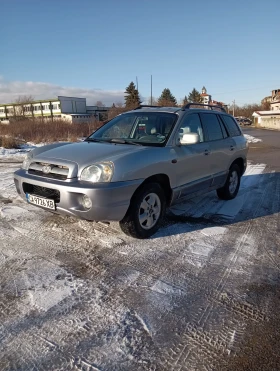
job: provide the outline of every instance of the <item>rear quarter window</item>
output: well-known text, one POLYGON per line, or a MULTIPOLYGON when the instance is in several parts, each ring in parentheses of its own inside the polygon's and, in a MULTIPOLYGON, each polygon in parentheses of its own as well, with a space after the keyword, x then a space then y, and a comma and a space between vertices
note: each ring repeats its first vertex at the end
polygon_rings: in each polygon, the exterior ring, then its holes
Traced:
POLYGON ((231 137, 235 136, 239 136, 241 135, 241 131, 238 125, 232 117, 224 115, 221 115, 226 127, 228 132, 231 137))

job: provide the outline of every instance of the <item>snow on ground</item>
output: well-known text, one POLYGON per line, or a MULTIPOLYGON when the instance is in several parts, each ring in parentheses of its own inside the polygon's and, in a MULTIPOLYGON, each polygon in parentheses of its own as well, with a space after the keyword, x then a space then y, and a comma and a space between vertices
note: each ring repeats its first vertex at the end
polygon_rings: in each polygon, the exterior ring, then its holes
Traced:
POLYGON ((246 134, 244 134, 245 138, 247 139, 248 143, 253 143, 262 142, 262 139, 254 137, 250 135, 246 134))
MULTIPOLYGON (((13 173, 20 165, 2 162, 0 156, 0 340, 6 350, 0 354, 1 370, 6 371, 14 369, 92 369, 141 370, 210 369, 213 361, 210 354, 222 352, 229 354, 243 336, 245 319, 256 313, 244 302, 246 295, 242 290, 251 277, 253 269, 252 260, 256 255, 258 244, 264 245, 260 234, 264 229, 250 221, 245 227, 241 221, 251 218, 251 211, 258 217, 262 199, 268 206, 271 182, 266 181, 269 176, 266 165, 249 163, 237 198, 228 202, 219 200, 214 192, 171 207, 168 222, 149 240, 135 240, 122 234, 115 224, 94 223, 56 215, 26 203, 18 197, 13 182, 13 173), (225 298, 232 300, 228 306, 225 298), (240 309, 236 310, 241 299, 240 309)), ((22 155, 6 151, 2 156, 11 159, 22 155)))
POLYGON ((16 149, 8 149, 1 147, 0 148, 0 163, 4 161, 16 161, 21 162, 26 154, 35 147, 44 145, 44 143, 35 144, 31 143, 28 143, 20 145, 20 148, 16 149))

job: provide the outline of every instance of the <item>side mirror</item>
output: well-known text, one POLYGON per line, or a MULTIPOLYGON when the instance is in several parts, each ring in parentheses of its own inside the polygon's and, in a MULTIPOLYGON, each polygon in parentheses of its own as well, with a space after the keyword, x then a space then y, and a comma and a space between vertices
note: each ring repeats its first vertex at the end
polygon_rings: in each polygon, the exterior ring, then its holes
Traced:
POLYGON ((187 133, 189 134, 184 134, 180 140, 180 144, 182 145, 195 144, 199 142, 199 135, 196 133, 187 133))

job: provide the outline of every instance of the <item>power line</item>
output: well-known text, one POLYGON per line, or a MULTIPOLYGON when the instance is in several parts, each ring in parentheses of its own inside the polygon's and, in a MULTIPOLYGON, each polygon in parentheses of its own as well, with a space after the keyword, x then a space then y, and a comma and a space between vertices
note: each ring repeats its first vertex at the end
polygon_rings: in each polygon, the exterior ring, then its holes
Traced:
POLYGON ((239 92, 245 91, 249 91, 261 89, 267 89, 271 88, 271 86, 269 87, 265 86, 267 87, 259 87, 247 89, 243 89, 231 91, 223 92, 218 92, 220 93, 215 92, 213 93, 211 92, 212 95, 225 94, 239 92))

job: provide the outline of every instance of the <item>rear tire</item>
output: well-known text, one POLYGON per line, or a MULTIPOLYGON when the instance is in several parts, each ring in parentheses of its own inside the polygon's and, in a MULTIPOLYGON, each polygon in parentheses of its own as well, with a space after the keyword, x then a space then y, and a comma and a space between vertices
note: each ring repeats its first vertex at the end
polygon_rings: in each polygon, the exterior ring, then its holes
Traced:
POLYGON ((241 173, 239 166, 236 164, 234 164, 230 167, 227 179, 225 185, 221 188, 217 189, 217 194, 220 199, 226 200, 230 200, 235 198, 239 190, 240 185, 241 173))
POLYGON ((164 214, 166 210, 166 198, 163 190, 158 183, 149 183, 143 185, 134 195, 131 200, 129 208, 124 218, 120 222, 120 227, 124 233, 135 238, 144 239, 153 235, 159 228, 164 214))

